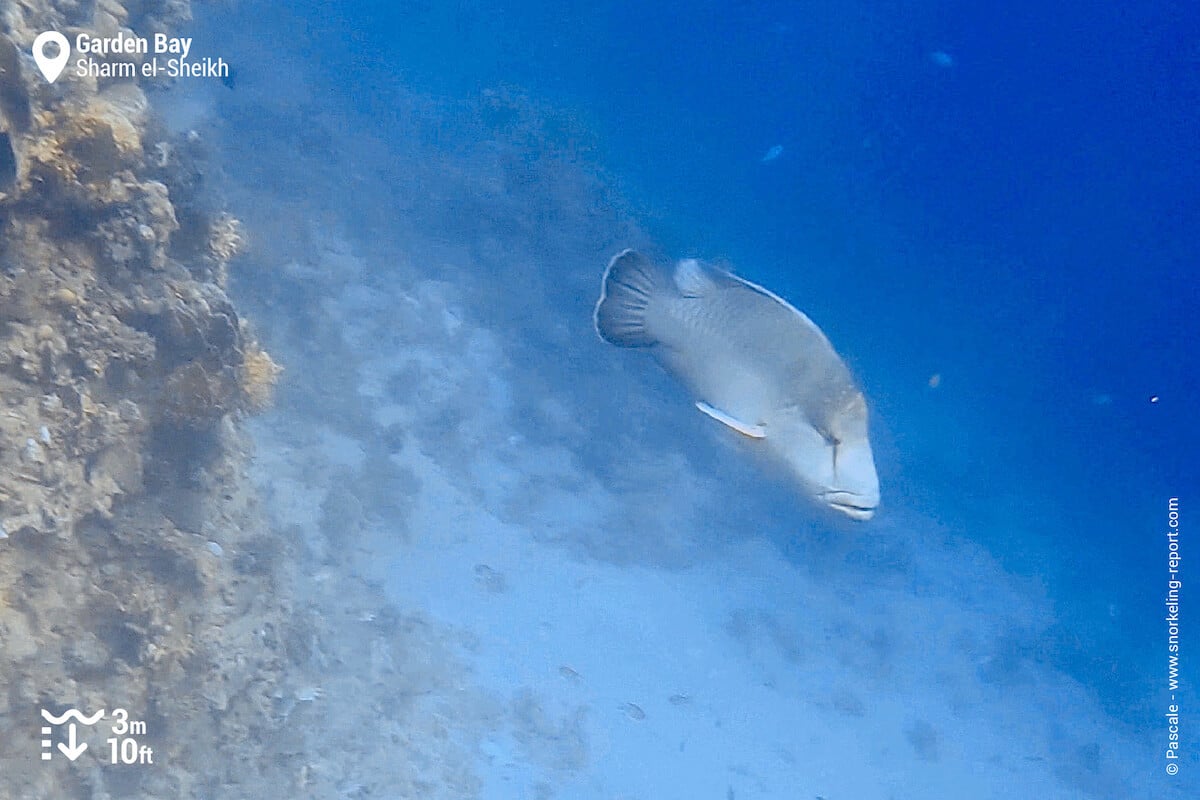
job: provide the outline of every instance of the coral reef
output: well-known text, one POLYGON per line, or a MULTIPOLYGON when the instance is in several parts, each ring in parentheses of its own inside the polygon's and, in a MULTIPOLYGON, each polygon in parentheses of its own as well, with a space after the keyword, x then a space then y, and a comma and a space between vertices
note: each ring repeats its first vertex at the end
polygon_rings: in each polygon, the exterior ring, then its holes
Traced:
POLYGON ((28 53, 38 30, 176 32, 191 12, 185 0, 78 3, 71 0, 30 0, 0 6, 0 588, 0 670, 7 688, 0 696, 0 731, 11 745, 0 750, 0 798, 209 797, 215 786, 241 783, 261 770, 258 734, 280 724, 272 709, 286 649, 308 647, 312 635, 292 620, 292 603, 277 576, 287 547, 270 537, 245 473, 249 448, 239 420, 268 405, 279 369, 254 338, 223 290, 226 266, 243 244, 241 225, 201 191, 202 151, 193 137, 172 137, 155 126, 147 95, 136 82, 67 77, 51 85, 37 77, 28 53), (147 723, 155 767, 111 766, 98 740, 74 765, 39 763, 39 708, 92 710, 120 705, 147 723))
POLYGON ((270 406, 275 385, 282 368, 273 361, 269 355, 256 344, 252 344, 243 350, 243 361, 240 373, 240 387, 247 407, 255 411, 262 411, 270 406))
POLYGON ((213 256, 221 263, 227 263, 242 251, 245 243, 245 236, 242 223, 229 213, 222 213, 214 220, 210 230, 209 249, 213 256))

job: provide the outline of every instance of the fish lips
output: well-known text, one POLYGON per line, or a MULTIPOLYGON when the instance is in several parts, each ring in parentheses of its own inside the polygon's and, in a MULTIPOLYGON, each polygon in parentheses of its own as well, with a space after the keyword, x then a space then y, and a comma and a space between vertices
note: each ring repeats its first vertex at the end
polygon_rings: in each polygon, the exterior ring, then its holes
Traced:
POLYGON ((818 494, 819 499, 831 508, 836 510, 855 520, 864 521, 871 519, 874 515, 878 504, 878 498, 873 500, 866 496, 844 491, 829 491, 818 494))

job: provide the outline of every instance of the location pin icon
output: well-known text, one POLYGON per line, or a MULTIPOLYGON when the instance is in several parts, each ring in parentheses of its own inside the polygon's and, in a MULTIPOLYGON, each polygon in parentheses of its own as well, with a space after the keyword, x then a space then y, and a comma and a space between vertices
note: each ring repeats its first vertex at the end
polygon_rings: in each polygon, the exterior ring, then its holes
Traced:
POLYGON ((65 67, 70 55, 70 49, 68 41, 65 36, 56 31, 45 31, 37 36, 32 47, 32 53, 35 61, 40 70, 49 83, 53 83, 59 76, 65 67), (58 55, 51 57, 47 56, 45 52, 47 45, 52 43, 58 45, 58 55))

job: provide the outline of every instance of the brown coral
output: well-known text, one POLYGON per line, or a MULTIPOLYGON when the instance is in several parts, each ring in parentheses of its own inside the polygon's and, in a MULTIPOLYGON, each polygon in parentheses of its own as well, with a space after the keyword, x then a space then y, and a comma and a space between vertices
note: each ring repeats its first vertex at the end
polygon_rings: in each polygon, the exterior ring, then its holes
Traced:
POLYGON ((272 360, 270 356, 255 343, 251 343, 243 352, 243 361, 240 373, 242 390, 248 410, 255 412, 261 412, 270 406, 278 377, 283 369, 272 360))
POLYGON ((241 252, 245 244, 245 236, 243 227, 240 221, 229 213, 221 213, 213 221, 210 226, 208 246, 211 254, 218 262, 225 263, 231 260, 241 252))
POLYGON ((171 424, 192 428, 202 428, 212 424, 234 409, 236 385, 229 375, 221 370, 212 368, 198 361, 192 361, 174 370, 165 381, 163 403, 164 419, 171 424))

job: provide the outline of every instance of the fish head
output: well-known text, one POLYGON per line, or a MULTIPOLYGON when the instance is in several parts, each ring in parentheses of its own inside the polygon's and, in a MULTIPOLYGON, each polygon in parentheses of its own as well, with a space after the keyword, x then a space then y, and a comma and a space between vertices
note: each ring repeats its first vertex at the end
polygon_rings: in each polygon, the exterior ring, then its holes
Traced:
POLYGON ((822 422, 814 423, 796 406, 784 414, 767 438, 774 439, 773 448, 782 458, 793 475, 817 502, 856 520, 871 520, 880 501, 879 483, 868 435, 866 402, 861 392, 856 392, 847 401, 831 411, 822 422))

